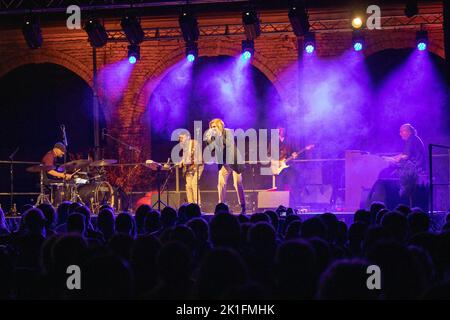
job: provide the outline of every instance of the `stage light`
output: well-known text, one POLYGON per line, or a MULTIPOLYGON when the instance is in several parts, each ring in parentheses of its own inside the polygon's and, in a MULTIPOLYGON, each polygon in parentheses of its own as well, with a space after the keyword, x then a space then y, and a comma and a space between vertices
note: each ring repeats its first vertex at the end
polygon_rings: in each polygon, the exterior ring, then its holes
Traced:
POLYGON ((187 55, 187 59, 189 62, 193 62, 195 60, 195 56, 193 54, 189 54, 187 55))
POLYGON ((92 46, 98 48, 102 47, 107 44, 108 37, 107 33, 104 27, 97 18, 91 18, 86 21, 85 28, 84 28, 88 35, 89 40, 92 46))
POLYGON ((316 43, 315 40, 315 34, 311 32, 307 34, 306 34, 304 38, 304 50, 307 52, 305 53, 311 54, 314 52, 316 43))
POLYGON ((199 36, 199 32, 198 23, 195 17, 188 9, 189 8, 184 8, 180 16, 179 17, 179 23, 182 34, 185 41, 186 42, 193 42, 198 41, 199 36))
POLYGON ((34 16, 26 16, 22 28, 22 30, 25 40, 27 44, 30 49, 36 49, 41 47, 43 41, 42 34, 38 17, 34 16))
POLYGON ((364 49, 364 38, 362 34, 359 30, 354 30, 353 33, 352 37, 352 41, 353 47, 355 51, 360 51, 364 49))
POLYGON ((242 56, 244 60, 248 60, 249 59, 253 56, 254 52, 254 41, 252 40, 243 40, 242 43, 242 56))
POLYGON ((141 26, 140 22, 134 13, 127 13, 122 17, 121 22, 121 26, 126 36, 126 37, 130 44, 138 44, 142 42, 144 38, 144 32, 141 26))
POLYGON ((187 43, 186 44, 186 57, 189 62, 194 62, 198 55, 198 50, 197 43, 193 42, 189 42, 187 43))
POLYGON ((132 44, 128 46, 128 59, 130 64, 135 64, 139 59, 140 61, 140 49, 139 45, 135 44, 132 44))
POLYGON ((247 40, 253 40, 259 36, 261 32, 260 27, 260 22, 257 13, 254 9, 249 8, 245 10, 244 11, 242 15, 242 20, 247 40))
POLYGON ((418 5, 417 0, 407 0, 406 6, 404 11, 406 16, 409 18, 411 18, 419 13, 418 5))
POLYGON ((297 1, 291 5, 289 11, 288 16, 294 32, 295 36, 302 36, 307 33, 308 33, 310 28, 309 19, 308 13, 305 5, 303 1, 297 1))
POLYGON ((358 29, 362 27, 363 23, 362 19, 360 18, 362 17, 356 17, 352 19, 352 26, 354 29, 358 29))
POLYGON ((355 4, 352 9, 351 12, 351 24, 353 29, 359 29, 363 27, 365 19, 366 19, 366 7, 360 4, 355 4))
POLYGON ((424 30, 422 30, 416 32, 416 42, 417 48, 419 51, 423 51, 427 49, 428 43, 428 32, 424 30))

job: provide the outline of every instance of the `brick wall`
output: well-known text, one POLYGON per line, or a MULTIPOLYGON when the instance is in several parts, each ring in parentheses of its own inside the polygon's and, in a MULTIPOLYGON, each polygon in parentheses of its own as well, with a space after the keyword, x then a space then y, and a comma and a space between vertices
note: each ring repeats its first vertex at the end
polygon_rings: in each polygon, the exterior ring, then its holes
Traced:
MULTIPOLYGON (((125 150, 119 150, 121 161, 141 161, 151 157, 151 148, 149 127, 142 122, 145 109, 153 90, 164 76, 168 68, 184 58, 184 42, 180 39, 147 41, 141 44, 141 60, 135 65, 122 98, 114 108, 103 110, 111 133, 132 144, 141 147, 143 151, 138 158, 129 159, 125 150)), ((0 77, 22 64, 50 62, 61 65, 74 72, 92 86, 93 82, 92 49, 83 30, 69 30, 65 28, 65 20, 58 24, 43 26, 44 43, 42 48, 33 51, 27 48, 20 30, 0 30, 0 77)), ((298 58, 297 40, 293 33, 263 34, 255 42, 255 56, 252 62, 274 85, 283 100, 284 90, 283 83, 278 79, 283 70, 298 58)), ((415 46, 415 28, 402 23, 396 24, 386 20, 390 28, 365 32, 366 46, 364 52, 366 56, 388 48, 406 48, 415 46)), ((351 30, 326 30, 316 34, 317 56, 336 56, 341 54, 351 46, 351 30)), ((241 37, 221 36, 215 37, 199 38, 199 56, 236 55, 241 51, 241 37)), ((97 50, 97 58, 98 70, 104 66, 124 59, 127 55, 127 42, 109 43, 103 48, 97 50)), ((434 24, 429 27, 429 51, 444 58, 443 30, 441 25, 434 24)), ((200 26, 229 23, 240 23, 240 14, 225 14, 206 17, 198 17, 200 26)), ((314 19, 314 25, 319 25, 322 19, 337 18, 344 19, 350 17, 346 10, 323 10, 310 12, 310 19, 314 19)), ((142 19, 143 27, 158 27, 177 26, 177 17, 161 17, 157 19, 142 19)), ((262 22, 288 22, 287 12, 261 12, 262 22)), ((421 13, 442 14, 442 5, 436 4, 421 8, 421 13)), ((382 15, 404 15, 401 7, 390 7, 382 10, 382 15)), ((106 21, 106 29, 120 29, 119 19, 106 21)), ((100 93, 100 100, 104 99, 100 93)))

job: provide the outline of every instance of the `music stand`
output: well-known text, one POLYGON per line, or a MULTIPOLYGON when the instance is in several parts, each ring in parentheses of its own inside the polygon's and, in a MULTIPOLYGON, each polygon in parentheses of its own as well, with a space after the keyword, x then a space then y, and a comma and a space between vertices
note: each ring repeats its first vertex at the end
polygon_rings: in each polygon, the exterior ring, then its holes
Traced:
MULTIPOLYGON (((161 199, 161 181, 160 175, 162 170, 164 170, 163 167, 162 163, 155 162, 151 160, 147 160, 145 165, 153 171, 156 171, 157 179, 158 199, 152 206, 153 209, 157 204, 158 206, 158 210, 161 211, 161 204, 165 205, 163 206, 168 206, 161 199)), ((165 169, 165 170, 169 170, 170 169, 165 169)))
POLYGON ((167 171, 168 171, 168 173, 165 180, 163 185, 162 186, 161 191, 164 191, 166 188, 166 198, 167 204, 164 205, 169 206, 169 192, 168 183, 172 173, 172 170, 176 167, 174 166, 170 167, 168 164, 164 164, 166 165, 163 165, 162 170, 167 171))

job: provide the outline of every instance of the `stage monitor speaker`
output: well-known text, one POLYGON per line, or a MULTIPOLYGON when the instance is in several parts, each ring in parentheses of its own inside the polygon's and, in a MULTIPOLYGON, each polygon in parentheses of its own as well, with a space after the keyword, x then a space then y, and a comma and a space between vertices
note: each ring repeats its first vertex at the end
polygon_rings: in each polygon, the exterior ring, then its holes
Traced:
POLYGON ((306 185, 303 189, 300 195, 300 202, 307 204, 329 204, 332 196, 333 190, 332 185, 323 184, 319 185, 306 185))
POLYGON ((276 208, 281 205, 286 206, 284 207, 289 207, 289 191, 261 191, 259 192, 258 193, 258 208, 262 209, 271 208, 276 208))

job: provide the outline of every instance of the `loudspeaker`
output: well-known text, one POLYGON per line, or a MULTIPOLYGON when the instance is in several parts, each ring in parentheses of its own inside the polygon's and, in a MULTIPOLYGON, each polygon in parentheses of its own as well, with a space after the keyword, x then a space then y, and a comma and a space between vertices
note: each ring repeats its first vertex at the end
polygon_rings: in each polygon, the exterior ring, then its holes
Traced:
POLYGON ((306 185, 302 190, 300 196, 300 202, 308 204, 329 204, 332 196, 333 190, 331 185, 320 184, 322 185, 306 185))
POLYGON ((259 192, 258 193, 258 208, 262 209, 269 208, 276 208, 281 205, 286 206, 284 207, 289 207, 289 191, 261 191, 259 192))

